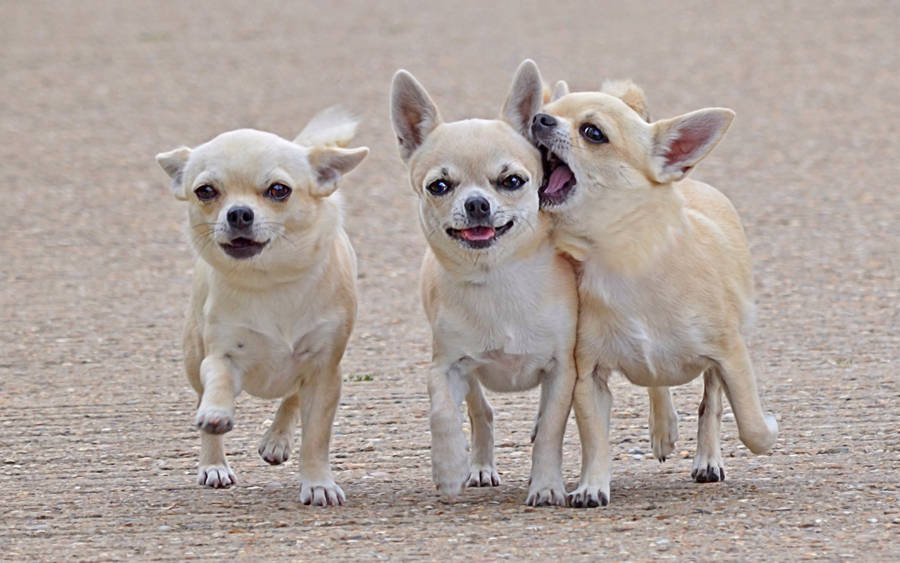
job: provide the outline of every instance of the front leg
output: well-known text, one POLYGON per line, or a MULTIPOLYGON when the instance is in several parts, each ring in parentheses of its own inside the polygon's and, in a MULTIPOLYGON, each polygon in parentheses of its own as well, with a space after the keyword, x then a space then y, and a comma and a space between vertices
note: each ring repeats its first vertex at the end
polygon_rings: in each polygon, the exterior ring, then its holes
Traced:
POLYGON ((582 448, 582 473, 579 486, 567 496, 568 505, 578 508, 604 506, 608 504, 610 496, 610 462, 609 429, 612 398, 608 385, 608 379, 612 370, 594 365, 587 361, 578 360, 578 376, 574 393, 574 407, 582 448))
POLYGON ((335 414, 339 402, 341 387, 341 376, 339 366, 337 362, 318 372, 313 372, 304 377, 300 388, 301 406, 300 491, 300 500, 303 504, 316 506, 341 505, 345 502, 344 492, 333 480, 329 460, 330 441, 335 414))
POLYGON ((499 486, 500 480, 494 463, 493 410, 485 396, 480 383, 472 377, 469 382, 469 389, 466 395, 466 403, 469 416, 472 442, 470 468, 466 486, 473 487, 480 487, 499 486))
POLYGON ((236 482, 236 477, 227 462, 224 450, 224 434, 233 428, 234 397, 238 390, 232 364, 224 358, 209 356, 202 361, 199 367, 199 377, 195 380, 201 389, 200 402, 194 422, 201 431, 201 444, 198 477, 198 484, 216 488, 227 488, 236 482))
POLYGON ((541 395, 541 410, 534 439, 533 455, 530 486, 526 504, 531 506, 566 505, 566 493, 562 477, 562 452, 565 428, 572 404, 573 391, 577 378, 572 359, 569 354, 558 360, 556 366, 543 377, 541 395))
POLYGON ((235 397, 238 392, 238 379, 233 363, 224 357, 216 356, 206 356, 200 366, 200 380, 202 387, 201 397, 195 420, 196 426, 203 431, 212 434, 225 434, 233 428, 234 404, 235 397))
POLYGON ((464 374, 458 364, 451 366, 434 365, 428 380, 428 389, 430 397, 430 417, 432 468, 434 482, 444 501, 448 502, 456 500, 464 487, 468 471, 465 437, 463 433, 459 410, 463 396, 467 394, 469 374, 464 374))

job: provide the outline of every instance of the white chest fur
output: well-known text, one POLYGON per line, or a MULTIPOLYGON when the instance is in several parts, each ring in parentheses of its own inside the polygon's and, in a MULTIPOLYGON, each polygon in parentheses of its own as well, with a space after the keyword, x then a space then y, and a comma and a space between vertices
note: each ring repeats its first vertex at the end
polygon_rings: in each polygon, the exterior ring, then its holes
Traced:
POLYGON ((579 352, 587 354, 594 362, 610 369, 620 371, 633 383, 646 386, 673 385, 683 384, 697 376, 709 363, 702 355, 705 330, 700 319, 680 303, 678 292, 664 286, 664 281, 650 273, 639 278, 623 277, 604 269, 601 265, 590 261, 585 264, 579 284, 579 293, 582 299, 581 317, 579 321, 579 352))
POLYGON ((263 291, 247 291, 228 287, 223 284, 213 284, 203 307, 203 338, 208 353, 227 357, 237 369, 240 387, 254 395, 266 398, 281 397, 294 391, 306 373, 325 364, 331 353, 336 329, 342 321, 341 315, 314 297, 315 293, 301 284, 288 284, 263 291))
POLYGON ((530 388, 539 384, 542 373, 550 367, 567 335, 574 332, 574 316, 569 307, 560 303, 558 282, 553 275, 555 252, 549 246, 526 260, 512 261, 493 268, 477 281, 464 281, 443 275, 438 282, 439 301, 432 327, 435 341, 436 361, 449 366, 456 364, 475 374, 487 388, 498 391, 510 391, 530 388))

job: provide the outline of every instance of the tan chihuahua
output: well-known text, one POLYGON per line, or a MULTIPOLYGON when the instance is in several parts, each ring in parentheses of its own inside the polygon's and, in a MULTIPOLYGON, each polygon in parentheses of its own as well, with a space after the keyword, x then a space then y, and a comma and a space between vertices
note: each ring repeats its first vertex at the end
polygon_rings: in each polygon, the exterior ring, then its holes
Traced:
POLYGON ((672 452, 677 436, 677 416, 667 387, 684 384, 703 374, 705 389, 699 412, 698 447, 691 474, 698 483, 725 479, 719 440, 722 410, 721 393, 724 389, 735 414, 741 440, 754 453, 766 453, 776 441, 778 426, 773 416, 763 413, 745 339, 753 314, 751 267, 748 245, 738 216, 728 199, 713 187, 685 177, 715 146, 733 121, 733 111, 719 108, 702 109, 676 118, 648 123, 644 95, 635 85, 619 82, 604 92, 568 94, 564 82, 556 86, 553 101, 532 119, 532 135, 545 157, 545 183, 541 190, 541 207, 555 217, 554 234, 558 248, 580 262, 578 335, 576 353, 578 377, 573 401, 583 449, 582 476, 579 486, 567 499, 575 507, 606 505, 609 499, 609 424, 611 397, 607 382, 612 370, 621 372, 633 383, 648 387, 651 402, 650 413, 651 442, 655 454, 661 461, 672 452))
POLYGON ((227 132, 195 148, 182 147, 155 157, 172 179, 172 191, 177 199, 189 201, 189 237, 198 257, 194 264, 193 292, 184 335, 186 376, 200 397, 195 422, 202 433, 198 483, 212 487, 228 487, 237 481, 224 455, 223 435, 233 427, 235 397, 243 390, 263 398, 284 398, 258 450, 265 461, 276 466, 288 459, 298 418, 302 419, 300 498, 305 505, 340 505, 346 496, 333 479, 329 463, 329 443, 341 386, 339 365, 356 316, 356 256, 343 228, 339 194, 335 193, 339 178, 357 166, 368 153, 368 148, 341 148, 352 139, 358 122, 334 107, 315 116, 293 143, 270 133, 246 129, 227 132))
POLYGON ((566 501, 561 469, 563 437, 576 377, 573 358, 577 313, 577 294, 572 266, 557 253, 550 238, 550 221, 539 212, 538 190, 542 175, 540 153, 526 138, 531 120, 543 102, 543 84, 536 65, 528 59, 518 68, 499 120, 469 119, 445 124, 425 89, 407 71, 399 70, 392 79, 391 114, 402 158, 408 166, 410 183, 419 199, 419 219, 428 243, 421 271, 422 298, 433 333, 433 365, 428 379, 433 479, 444 500, 456 499, 464 486, 495 486, 500 483, 493 456, 493 412, 482 391, 482 385, 494 391, 510 392, 541 386, 541 400, 532 437, 534 444, 528 505, 562 505, 566 501), (467 460, 466 445, 459 409, 464 397, 468 408, 472 439, 471 460, 467 460))

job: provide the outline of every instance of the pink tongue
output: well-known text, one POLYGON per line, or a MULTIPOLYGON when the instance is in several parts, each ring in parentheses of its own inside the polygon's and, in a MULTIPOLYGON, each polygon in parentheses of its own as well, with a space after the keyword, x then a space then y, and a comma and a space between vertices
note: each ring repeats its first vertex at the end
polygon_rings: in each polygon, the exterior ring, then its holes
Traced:
POLYGON ((568 181, 573 178, 573 174, 567 165, 560 165, 553 170, 548 181, 547 187, 544 194, 554 195, 560 191, 568 181))
POLYGON ((488 240, 494 237, 495 229, 491 227, 472 227, 474 228, 465 229, 460 231, 462 238, 472 241, 479 241, 488 240))

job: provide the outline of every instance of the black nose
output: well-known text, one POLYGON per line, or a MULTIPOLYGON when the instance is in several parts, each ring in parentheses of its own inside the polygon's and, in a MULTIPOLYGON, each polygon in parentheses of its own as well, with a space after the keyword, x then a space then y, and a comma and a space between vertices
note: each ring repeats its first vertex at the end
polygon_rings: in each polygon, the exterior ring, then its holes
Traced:
POLYGON ((230 227, 234 229, 245 229, 253 225, 254 214, 251 208, 244 206, 235 206, 230 209, 227 214, 227 220, 230 227))
POLYGON ((490 216, 490 203, 483 197, 477 195, 466 200, 465 207, 467 214, 471 219, 478 220, 484 220, 490 216))
POLYGON ((532 121, 532 132, 535 133, 553 128, 557 125, 557 120, 548 114, 540 113, 535 115, 532 121))

